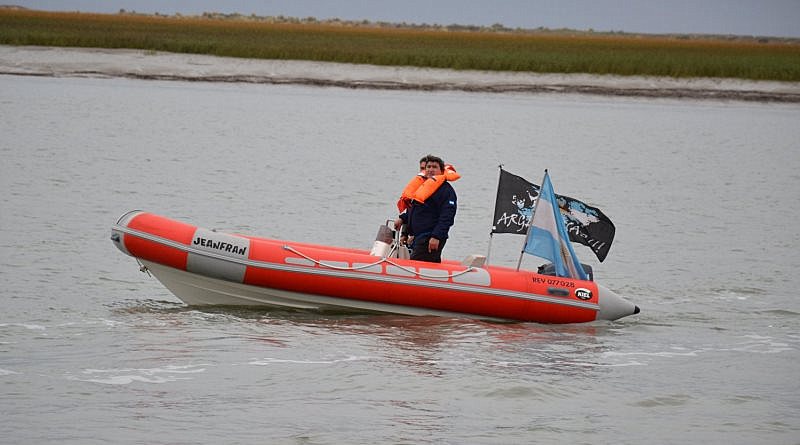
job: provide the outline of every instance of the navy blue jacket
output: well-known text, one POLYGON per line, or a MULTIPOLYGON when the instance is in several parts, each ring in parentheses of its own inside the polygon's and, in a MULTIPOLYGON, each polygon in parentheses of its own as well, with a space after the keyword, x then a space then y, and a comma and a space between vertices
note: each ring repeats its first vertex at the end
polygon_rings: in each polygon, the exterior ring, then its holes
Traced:
POLYGON ((447 240, 449 228, 453 225, 457 207, 457 198, 454 188, 446 181, 423 203, 414 201, 409 209, 399 217, 408 225, 410 235, 421 236, 429 235, 440 240, 447 240))

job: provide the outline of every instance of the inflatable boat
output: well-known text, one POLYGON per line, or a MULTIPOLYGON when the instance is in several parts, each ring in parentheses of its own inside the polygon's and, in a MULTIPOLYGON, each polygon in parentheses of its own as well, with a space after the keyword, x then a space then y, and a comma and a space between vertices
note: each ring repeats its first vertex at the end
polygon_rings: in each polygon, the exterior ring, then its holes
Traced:
POLYGON ((148 271, 183 302, 191 306, 218 305, 268 306, 309 310, 363 311, 413 315, 427 315, 474 318, 487 320, 550 323, 577 323, 598 320, 614 320, 640 312, 638 307, 598 283, 485 264, 485 258, 475 254, 462 261, 424 262, 401 258, 395 247, 381 250, 382 241, 376 240, 372 251, 278 240, 218 232, 142 211, 132 211, 123 215, 112 229, 111 239, 118 249, 138 260, 143 271, 148 271))

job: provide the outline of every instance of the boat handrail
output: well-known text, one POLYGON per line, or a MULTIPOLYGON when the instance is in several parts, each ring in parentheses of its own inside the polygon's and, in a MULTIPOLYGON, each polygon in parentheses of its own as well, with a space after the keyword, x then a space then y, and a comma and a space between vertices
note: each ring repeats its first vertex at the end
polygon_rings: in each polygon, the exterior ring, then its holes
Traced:
MULTIPOLYGON (((387 256, 375 262, 356 267, 354 266, 340 266, 332 264, 328 264, 313 258, 288 245, 284 245, 283 248, 304 258, 320 266, 338 270, 344 270, 353 271, 365 269, 385 262, 391 265, 399 268, 409 273, 425 278, 438 279, 453 278, 459 276, 477 269, 476 267, 471 266, 461 272, 450 273, 446 275, 433 275, 425 274, 416 270, 417 269, 404 266, 392 261, 387 257, 391 255, 392 250, 387 256)), ((393 251, 396 247, 395 245, 392 249, 393 251)))

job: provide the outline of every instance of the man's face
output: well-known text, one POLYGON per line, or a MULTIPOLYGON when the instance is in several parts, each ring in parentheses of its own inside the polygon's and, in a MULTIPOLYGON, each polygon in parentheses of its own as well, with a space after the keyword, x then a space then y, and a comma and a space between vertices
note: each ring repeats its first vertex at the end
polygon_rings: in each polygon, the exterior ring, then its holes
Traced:
POLYGON ((431 177, 431 176, 440 175, 442 174, 442 171, 438 162, 430 162, 430 161, 426 163, 425 171, 426 169, 426 176, 431 177))
POLYGON ((420 172, 423 172, 423 174, 426 170, 426 162, 420 162, 419 168, 420 172))

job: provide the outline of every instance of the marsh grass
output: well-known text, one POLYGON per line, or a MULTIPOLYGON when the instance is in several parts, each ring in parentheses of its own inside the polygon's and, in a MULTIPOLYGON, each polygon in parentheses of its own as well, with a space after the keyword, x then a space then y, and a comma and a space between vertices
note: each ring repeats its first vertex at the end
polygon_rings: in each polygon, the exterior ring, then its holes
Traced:
POLYGON ((125 14, 114 15, 5 10, 0 9, 0 43, 10 45, 121 48, 265 59, 290 59, 397 66, 552 73, 578 73, 686 77, 717 77, 765 80, 800 81, 800 45, 795 41, 760 41, 755 39, 689 38, 631 35, 600 35, 589 33, 552 33, 425 30, 404 28, 340 26, 316 23, 271 23, 259 21, 131 15, 125 14))

